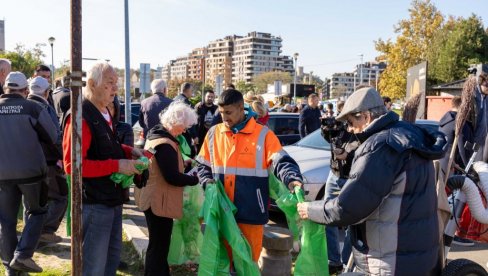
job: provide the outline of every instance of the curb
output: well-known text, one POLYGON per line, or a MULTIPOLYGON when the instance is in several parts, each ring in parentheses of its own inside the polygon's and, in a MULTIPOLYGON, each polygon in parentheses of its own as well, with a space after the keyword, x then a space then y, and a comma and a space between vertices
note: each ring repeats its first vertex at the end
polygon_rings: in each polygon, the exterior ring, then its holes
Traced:
POLYGON ((131 219, 124 219, 122 222, 123 229, 125 233, 128 237, 129 241, 131 241, 138 254, 141 258, 143 261, 145 258, 145 256, 148 245, 148 238, 131 219))

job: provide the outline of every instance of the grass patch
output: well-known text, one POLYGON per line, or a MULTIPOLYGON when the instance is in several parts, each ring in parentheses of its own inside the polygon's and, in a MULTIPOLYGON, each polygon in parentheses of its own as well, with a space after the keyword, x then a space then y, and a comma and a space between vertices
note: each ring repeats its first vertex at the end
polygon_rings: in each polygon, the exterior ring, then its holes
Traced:
POLYGON ((130 276, 128 275, 135 276, 144 275, 144 267, 143 262, 136 251, 131 242, 126 235, 123 231, 122 244, 121 260, 129 265, 127 270, 118 270, 117 273, 118 276, 130 276))

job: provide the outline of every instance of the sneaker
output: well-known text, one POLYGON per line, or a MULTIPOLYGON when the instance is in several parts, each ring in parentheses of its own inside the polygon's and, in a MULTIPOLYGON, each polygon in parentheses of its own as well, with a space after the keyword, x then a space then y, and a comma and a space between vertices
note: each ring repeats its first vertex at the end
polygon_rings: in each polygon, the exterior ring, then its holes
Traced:
POLYGON ((43 271, 43 269, 35 263, 32 259, 33 258, 27 258, 23 259, 14 257, 14 259, 9 263, 10 268, 21 271, 28 272, 32 272, 39 273, 43 271))
POLYGON ((48 243, 59 243, 63 241, 63 238, 59 236, 58 237, 55 233, 49 234, 51 233, 43 233, 45 234, 41 234, 39 241, 39 242, 48 243))
POLYGON ((468 239, 463 238, 456 236, 454 236, 452 243, 457 245, 470 247, 473 246, 474 246, 474 242, 468 239))

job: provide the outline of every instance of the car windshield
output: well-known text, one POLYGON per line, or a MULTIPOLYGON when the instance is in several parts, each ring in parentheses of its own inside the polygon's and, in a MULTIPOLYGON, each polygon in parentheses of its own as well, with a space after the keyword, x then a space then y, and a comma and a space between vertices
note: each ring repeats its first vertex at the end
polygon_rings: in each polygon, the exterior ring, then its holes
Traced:
POLYGON ((302 147, 314 148, 324 150, 330 150, 331 148, 329 143, 322 137, 320 128, 305 137, 299 141, 294 145, 302 147))

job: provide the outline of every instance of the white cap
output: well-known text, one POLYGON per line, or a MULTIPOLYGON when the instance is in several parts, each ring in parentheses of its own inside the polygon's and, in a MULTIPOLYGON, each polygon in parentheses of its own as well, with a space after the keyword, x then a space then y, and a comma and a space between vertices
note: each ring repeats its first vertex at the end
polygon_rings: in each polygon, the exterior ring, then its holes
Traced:
POLYGON ((7 75, 5 82, 5 87, 12 89, 18 90, 26 88, 28 85, 27 79, 23 73, 16 71, 18 72, 12 72, 7 75))
POLYGON ((30 93, 33 94, 39 95, 43 95, 49 87, 50 86, 48 81, 45 78, 38 76, 30 80, 29 87, 30 93))

